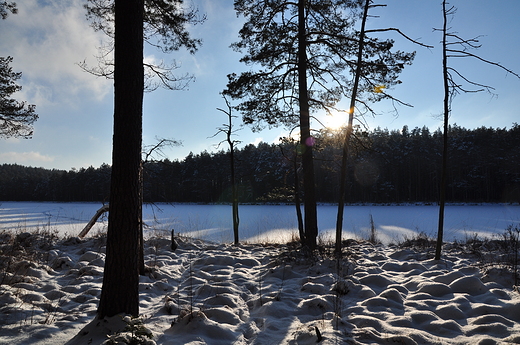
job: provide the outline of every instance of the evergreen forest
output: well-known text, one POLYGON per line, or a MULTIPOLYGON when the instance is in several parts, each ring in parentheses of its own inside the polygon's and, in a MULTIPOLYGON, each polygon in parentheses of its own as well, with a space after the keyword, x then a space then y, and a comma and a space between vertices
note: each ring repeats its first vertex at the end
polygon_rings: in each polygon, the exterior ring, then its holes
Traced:
MULTIPOLYGON (((369 131, 356 130, 349 157, 346 203, 384 203, 437 202, 439 193, 442 141, 441 130, 431 132, 427 127, 410 129, 406 126, 400 130, 376 129, 369 131)), ((447 200, 453 202, 520 202, 520 125, 514 124, 510 129, 481 127, 472 130, 453 125, 449 129, 449 147, 447 200)), ((182 160, 171 161, 167 159, 144 162, 144 202, 226 203, 231 201, 229 152, 222 150, 212 153, 190 154, 182 160)), ((0 168, 0 200, 9 201, 109 202, 111 167, 105 163, 98 168, 90 167, 66 171, 62 170, 27 167, 15 164, 2 164, 0 168)), ((294 201, 295 182, 301 180, 301 166, 297 143, 286 138, 278 144, 261 143, 257 145, 249 144, 235 150, 236 178, 239 185, 239 203, 281 203, 294 201)), ((316 133, 315 151, 317 200, 322 203, 337 202, 341 153, 342 131, 322 130, 316 133)))

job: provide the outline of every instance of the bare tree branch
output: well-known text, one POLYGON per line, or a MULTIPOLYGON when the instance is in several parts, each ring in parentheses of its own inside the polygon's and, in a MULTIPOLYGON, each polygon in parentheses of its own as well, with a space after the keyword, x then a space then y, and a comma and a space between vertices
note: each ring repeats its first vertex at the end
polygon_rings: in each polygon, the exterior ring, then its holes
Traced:
POLYGON ((174 139, 160 138, 156 137, 157 143, 153 145, 148 145, 143 147, 143 163, 146 163, 152 160, 155 161, 158 159, 153 159, 153 156, 156 152, 161 158, 166 156, 163 150, 164 148, 169 147, 181 146, 182 142, 174 139))
POLYGON ((396 28, 387 28, 383 29, 372 29, 364 31, 367 33, 377 32, 381 32, 394 31, 398 33, 405 38, 415 44, 428 48, 434 48, 433 46, 429 45, 427 45, 411 38, 402 32, 400 29, 396 28))

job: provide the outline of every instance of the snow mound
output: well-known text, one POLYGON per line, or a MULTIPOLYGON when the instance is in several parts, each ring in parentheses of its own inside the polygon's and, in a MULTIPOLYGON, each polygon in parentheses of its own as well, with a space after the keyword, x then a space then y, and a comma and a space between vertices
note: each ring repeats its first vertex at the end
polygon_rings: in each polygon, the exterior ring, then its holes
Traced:
MULTIPOLYGON (((242 245, 238 247, 179 238, 177 251, 171 252, 168 240, 151 238, 147 243, 145 255, 149 274, 140 278, 140 309, 144 326, 154 337, 147 344, 237 345, 251 344, 374 344, 395 342, 405 344, 491 344, 518 343, 520 339, 520 295, 507 286, 506 272, 497 267, 481 272, 473 259, 453 249, 449 250, 442 261, 432 260, 412 250, 389 246, 374 246, 368 243, 350 242, 349 253, 338 265, 333 258, 304 259, 294 248, 283 245, 242 245)), ((119 334, 120 339, 130 339, 121 316, 99 320, 95 316, 101 290, 105 252, 104 242, 98 239, 61 242, 50 249, 41 261, 21 261, 14 273, 3 272, 0 288, 0 343, 27 344, 107 344, 107 335, 119 334)))

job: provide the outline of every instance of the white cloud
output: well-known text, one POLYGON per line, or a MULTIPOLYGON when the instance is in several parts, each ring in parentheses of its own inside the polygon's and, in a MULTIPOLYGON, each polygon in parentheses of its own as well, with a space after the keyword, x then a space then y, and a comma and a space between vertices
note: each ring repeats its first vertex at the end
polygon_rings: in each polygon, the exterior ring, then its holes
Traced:
POLYGON ((24 164, 33 164, 39 162, 54 162, 54 157, 43 155, 38 152, 31 151, 29 152, 10 152, 0 153, 0 160, 4 163, 8 163, 15 164, 13 163, 24 164))
POLYGON ((34 0, 27 0, 18 4, 19 12, 0 23, 2 34, 0 42, 0 48, 4 54, 13 56, 13 70, 23 72, 23 77, 20 83, 23 87, 22 96, 30 102, 39 105, 52 104, 66 100, 75 103, 75 98, 88 96, 100 100, 111 90, 111 83, 103 79, 97 78, 81 70, 77 63, 86 59, 92 63, 96 62, 93 57, 97 52, 97 48, 100 44, 101 34, 95 32, 89 26, 85 18, 85 12, 80 1, 41 2, 34 0))
POLYGON ((261 137, 256 137, 253 142, 250 143, 254 145, 255 145, 255 146, 262 142, 263 140, 263 138, 261 137))

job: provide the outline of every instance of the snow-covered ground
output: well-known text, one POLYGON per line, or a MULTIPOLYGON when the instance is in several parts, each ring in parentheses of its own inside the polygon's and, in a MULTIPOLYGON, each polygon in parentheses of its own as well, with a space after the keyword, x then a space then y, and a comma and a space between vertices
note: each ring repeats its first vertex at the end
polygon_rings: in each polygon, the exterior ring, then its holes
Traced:
MULTIPOLYGON (((437 227, 439 207, 432 205, 409 205, 405 206, 346 206, 343 226, 345 238, 367 238, 370 227, 370 216, 372 216, 380 240, 386 243, 400 241, 419 232, 435 237, 437 227)), ((158 204, 154 206, 146 205, 143 212, 147 232, 153 235, 164 231, 169 232, 173 227, 177 233, 201 239, 225 243, 233 241, 231 210, 231 205, 214 205, 158 204)), ((0 202, 0 229, 14 229, 20 231, 39 229, 57 230, 61 235, 77 235, 100 207, 100 203, 49 203, 27 202, 0 202)), ((444 238, 449 241, 456 239, 463 240, 476 234, 481 237, 490 237, 496 233, 500 234, 511 224, 515 225, 520 223, 520 205, 513 205, 491 204, 493 205, 450 205, 446 207, 444 238)), ((239 209, 240 217, 240 239, 249 242, 287 242, 297 231, 296 214, 294 206, 286 205, 241 205, 239 209)), ((335 232, 337 207, 329 205, 319 205, 318 210, 318 218, 320 234, 325 239, 332 237, 335 232)), ((106 218, 99 221, 91 231, 94 233, 106 230, 106 218)))
MULTIPOLYGON (((514 283, 510 265, 497 264, 498 251, 490 251, 490 242, 485 246, 446 245, 443 260, 432 260, 432 248, 418 241, 419 250, 351 241, 346 246, 344 259, 338 265, 331 255, 322 252, 315 260, 306 259, 294 246, 267 244, 244 244, 238 247, 182 237, 178 239, 179 247, 172 253, 169 239, 151 238, 146 245, 146 264, 150 267, 149 274, 140 278, 140 311, 146 332, 154 337, 148 344, 230 345, 255 344, 384 344, 389 343, 412 344, 520 344, 520 293, 511 289, 514 283)), ((3 268, 0 289, 0 344, 57 344, 84 345, 108 344, 108 335, 130 344, 131 334, 123 331, 132 320, 123 323, 121 315, 97 321, 95 315, 101 290, 105 251, 103 237, 93 237, 83 240, 73 238, 57 243, 46 242, 39 236, 19 234, 13 246, 13 236, 3 233, 1 240, 1 259, 9 250, 15 259, 8 271, 15 273, 5 275, 3 268), (39 261, 24 260, 23 256, 40 246, 39 261)))

